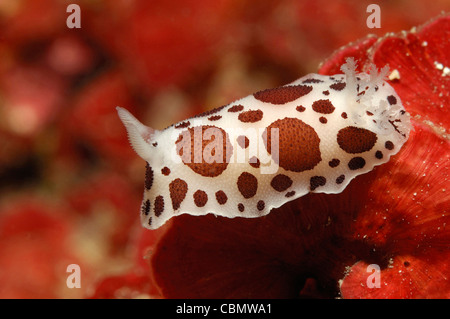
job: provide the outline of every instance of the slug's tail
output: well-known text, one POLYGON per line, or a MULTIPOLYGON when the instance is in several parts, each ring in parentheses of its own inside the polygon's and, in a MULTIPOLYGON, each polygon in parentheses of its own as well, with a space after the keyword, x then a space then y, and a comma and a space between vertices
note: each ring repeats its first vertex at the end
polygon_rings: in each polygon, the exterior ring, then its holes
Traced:
POLYGON ((147 161, 151 158, 150 145, 153 138, 157 130, 146 126, 140 122, 129 112, 125 109, 120 107, 116 107, 117 112, 119 117, 124 125, 127 131, 129 140, 135 152, 142 158, 147 161))

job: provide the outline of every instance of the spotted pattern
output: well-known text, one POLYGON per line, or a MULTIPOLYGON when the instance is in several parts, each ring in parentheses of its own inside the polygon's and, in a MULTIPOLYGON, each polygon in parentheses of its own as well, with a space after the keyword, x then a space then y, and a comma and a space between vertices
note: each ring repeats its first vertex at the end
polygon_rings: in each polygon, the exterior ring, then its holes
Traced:
POLYGON ((154 174, 152 169, 148 162, 146 164, 145 181, 145 188, 146 190, 150 190, 153 184, 153 182, 154 174))
POLYGON ((176 125, 175 126, 176 129, 180 129, 185 128, 190 126, 190 121, 184 121, 186 122, 182 122, 176 125))
POLYGON ((221 190, 220 190, 215 193, 215 194, 217 202, 221 205, 223 205, 227 203, 228 198, 225 192, 221 190))
POLYGON ((363 157, 354 157, 349 161, 348 166, 350 170, 355 170, 363 168, 365 166, 366 162, 363 157))
POLYGON ((311 191, 313 191, 317 188, 326 184, 326 178, 323 176, 314 176, 310 178, 310 187, 311 191))
POLYGON ((198 207, 204 207, 206 204, 208 200, 208 197, 205 191, 201 190, 197 190, 193 195, 195 205, 198 207))
POLYGON ((286 193, 285 196, 287 198, 294 196, 296 192, 294 191, 290 191, 286 193))
POLYGON ((170 168, 166 167, 164 167, 161 169, 161 173, 166 176, 169 176, 171 171, 170 168))
POLYGON ((298 112, 303 112, 307 109, 303 106, 301 105, 299 106, 297 106, 296 109, 298 112))
POLYGON ((335 108, 332 103, 329 99, 325 99, 327 100, 319 100, 315 101, 312 105, 313 110, 318 113, 325 114, 330 114, 334 112, 335 108))
POLYGON ((377 135, 370 131, 365 129, 352 126, 350 126, 342 129, 338 132, 337 137, 337 141, 341 149, 348 153, 352 154, 356 154, 365 152, 371 150, 374 146, 377 140, 377 135))
POLYGON ((169 184, 169 190, 173 209, 175 210, 179 209, 181 204, 185 198, 188 190, 188 184, 183 180, 179 178, 178 178, 174 180, 169 184))
POLYGON ((344 75, 325 76, 319 75, 309 75, 285 86, 261 91, 230 104, 213 109, 175 124, 162 131, 147 129, 133 117, 126 116, 121 109, 118 114, 127 127, 131 143, 138 154, 146 160, 144 198, 140 210, 143 226, 153 229, 158 228, 170 218, 181 214, 204 215, 211 212, 218 215, 232 217, 257 217, 265 215, 273 208, 311 192, 340 193, 352 179, 376 166, 387 162, 391 156, 397 153, 409 136, 410 122, 398 96, 390 85, 372 74, 361 76, 351 70, 352 64, 347 62, 344 75), (233 152, 244 149, 245 158, 233 157, 233 152), (256 135, 248 133, 248 129, 256 129, 256 135), (142 139, 135 138, 136 131, 142 134, 142 139), (130 126, 135 126, 136 130, 130 131, 130 126))
POLYGON ((193 170, 196 173, 203 176, 212 177, 220 175, 227 167, 232 155, 232 147, 227 133, 221 128, 213 126, 202 126, 188 129, 180 134, 176 142, 177 148, 177 153, 181 158, 183 163, 193 170))
POLYGON ((337 91, 341 91, 346 87, 346 83, 344 82, 337 82, 339 83, 335 83, 331 85, 330 84, 330 88, 337 91))
POLYGON ((239 146, 244 149, 248 147, 249 145, 249 139, 245 136, 241 136, 243 135, 239 136, 238 136, 236 140, 239 146))
POLYGON ((264 144, 268 153, 272 155, 273 160, 281 167, 288 171, 299 172, 312 169, 321 161, 320 140, 313 127, 309 126, 299 119, 295 118, 285 118, 274 122, 267 127, 263 134, 264 144), (278 144, 276 140, 272 143, 272 129, 278 129, 278 144), (272 147, 279 150, 278 155, 276 153, 272 154, 272 147))
POLYGON ((228 112, 234 113, 242 111, 244 108, 244 106, 239 104, 237 105, 235 105, 228 109, 228 112))
POLYGON ((282 192, 286 190, 290 187, 291 187, 293 182, 291 178, 289 176, 282 174, 278 174, 271 180, 271 184, 272 188, 279 192, 282 192))
POLYGON ((257 208, 259 212, 260 211, 264 210, 265 206, 265 202, 263 200, 259 200, 257 204, 257 208))
POLYGON ((154 207, 154 213, 156 217, 158 217, 163 213, 164 209, 164 200, 163 196, 160 195, 155 198, 154 207))
POLYGON ((209 117, 208 120, 211 121, 216 121, 221 119, 223 117, 220 115, 216 115, 209 117))
POLYGON ((340 164, 340 160, 335 158, 333 159, 328 163, 331 168, 335 168, 336 167, 340 164))
POLYGON ((308 79, 301 82, 303 83, 323 83, 323 81, 319 79, 317 79, 311 78, 313 79, 308 79))
POLYGON ((245 199, 252 198, 256 194, 258 187, 258 181, 256 177, 250 173, 246 172, 243 172, 239 177, 237 181, 237 186, 239 191, 245 199))
POLYGON ((193 117, 192 118, 192 119, 204 117, 209 116, 213 114, 219 113, 223 109, 228 106, 226 105, 222 105, 222 106, 212 109, 196 115, 193 117))
POLYGON ((260 110, 251 110, 244 112, 240 113, 238 117, 239 121, 243 122, 244 123, 254 123, 260 121, 263 117, 263 112, 260 110))
POLYGON ((386 141, 385 144, 385 148, 389 150, 393 150, 394 149, 394 145, 393 142, 389 141, 386 141))
POLYGON ((336 184, 341 184, 343 183, 345 179, 345 175, 340 175, 336 180, 336 184))
POLYGON ((149 214, 151 206, 150 202, 151 201, 147 199, 146 202, 145 200, 142 206, 142 214, 146 216, 149 214))
POLYGON ((250 158, 249 161, 250 166, 252 166, 254 168, 259 168, 260 166, 260 162, 258 158, 254 156, 250 158))
POLYGON ((263 102, 278 105, 286 104, 286 103, 294 101, 302 96, 306 95, 312 91, 312 86, 296 85, 294 86, 285 86, 272 89, 263 90, 253 94, 256 99, 263 102))
POLYGON ((390 105, 393 105, 397 103, 397 100, 395 96, 391 95, 387 97, 387 99, 390 105))

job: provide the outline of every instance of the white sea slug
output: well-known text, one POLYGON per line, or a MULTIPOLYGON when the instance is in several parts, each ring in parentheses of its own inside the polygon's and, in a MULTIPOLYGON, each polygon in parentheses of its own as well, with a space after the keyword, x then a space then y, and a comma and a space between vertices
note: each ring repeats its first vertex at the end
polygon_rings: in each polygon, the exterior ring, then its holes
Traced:
POLYGON ((397 94, 385 80, 389 68, 383 68, 379 73, 374 65, 369 74, 356 72, 356 62, 350 58, 340 69, 345 73, 331 76, 309 74, 285 86, 258 92, 229 104, 204 113, 159 131, 143 125, 125 109, 118 107, 118 113, 128 132, 129 139, 136 153, 146 161, 145 188, 141 211, 141 220, 144 227, 155 230, 172 217, 182 214, 203 215, 210 213, 228 217, 258 217, 268 214, 272 209, 311 192, 322 193, 341 193, 353 178, 371 170, 376 166, 387 162, 391 156, 397 153, 408 138, 411 127, 409 114, 405 111, 397 94))

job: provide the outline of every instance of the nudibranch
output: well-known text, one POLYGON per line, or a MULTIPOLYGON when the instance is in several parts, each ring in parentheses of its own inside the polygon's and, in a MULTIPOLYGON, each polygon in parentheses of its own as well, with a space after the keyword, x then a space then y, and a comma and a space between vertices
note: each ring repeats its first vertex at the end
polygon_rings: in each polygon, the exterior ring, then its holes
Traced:
POLYGON ((276 88, 264 90, 173 125, 161 131, 145 126, 123 108, 117 107, 119 116, 126 128, 131 143, 136 153, 146 161, 145 188, 141 211, 141 221, 144 227, 151 229, 158 228, 171 218, 180 214, 203 215, 210 213, 228 217, 259 217, 268 214, 272 209, 311 192, 320 193, 341 193, 352 179, 371 170, 376 166, 387 162, 392 155, 396 154, 408 139, 411 127, 410 118, 393 88, 385 81, 388 71, 388 66, 379 71, 373 65, 369 73, 356 73, 356 62, 350 57, 341 68, 344 73, 331 76, 309 74, 289 84, 276 88))

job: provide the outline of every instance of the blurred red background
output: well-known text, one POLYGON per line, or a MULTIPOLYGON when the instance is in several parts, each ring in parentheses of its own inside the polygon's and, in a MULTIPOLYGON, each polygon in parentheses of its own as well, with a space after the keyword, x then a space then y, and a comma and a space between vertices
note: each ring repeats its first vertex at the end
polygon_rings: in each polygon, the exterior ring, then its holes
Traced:
MULTIPOLYGON (((144 162, 132 151, 115 109, 117 105, 127 108, 147 125, 160 129, 195 114, 230 102, 258 90, 285 84, 318 69, 319 64, 340 47, 372 33, 378 35, 410 29, 450 9, 448 0, 379 1, 381 12, 381 29, 368 29, 366 8, 373 1, 312 1, 164 0, 71 1, 55 0, 7 0, 0 3, 0 298, 81 298, 90 296, 103 278, 133 272, 145 277, 135 267, 143 262, 142 243, 137 240, 143 231, 139 224, 139 213, 144 175, 144 162), (67 289, 67 265, 75 263, 81 266, 81 289, 67 289), (66 7, 73 2, 81 8, 81 29, 68 29, 66 7)), ((140 297, 128 290, 104 297, 140 297)), ((158 297, 156 292, 144 297, 158 297)))

